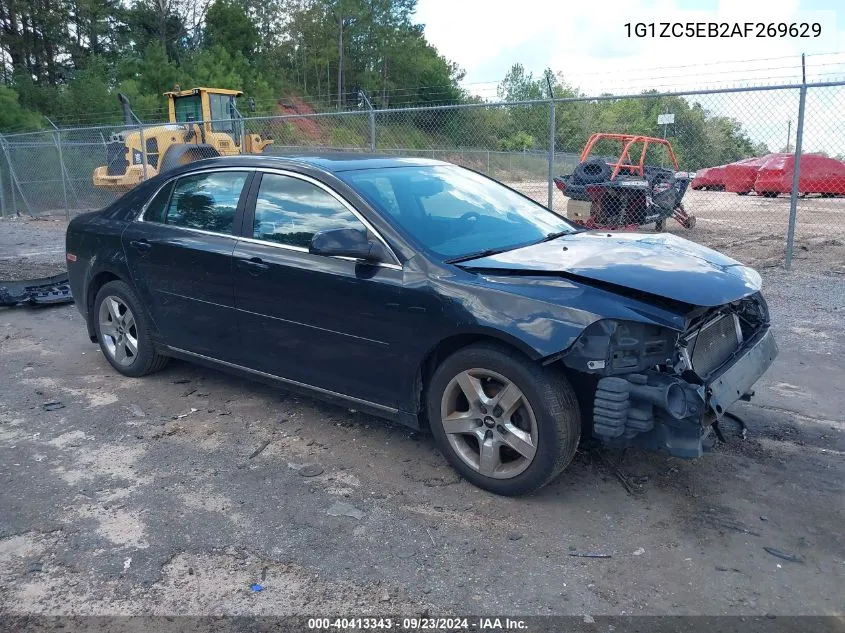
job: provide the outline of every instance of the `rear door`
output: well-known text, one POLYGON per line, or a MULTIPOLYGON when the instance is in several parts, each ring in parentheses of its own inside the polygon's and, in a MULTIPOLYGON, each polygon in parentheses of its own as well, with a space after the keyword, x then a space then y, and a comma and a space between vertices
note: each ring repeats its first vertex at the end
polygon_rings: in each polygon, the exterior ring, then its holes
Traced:
POLYGON ((237 361, 238 338, 233 296, 232 256, 243 215, 243 200, 253 173, 247 170, 225 169, 188 174, 170 182, 157 193, 140 217, 123 231, 122 242, 133 280, 154 321, 162 341, 169 346, 218 359, 237 361))
POLYGON ((408 357, 403 357, 403 344, 412 339, 427 317, 420 291, 407 286, 399 261, 375 265, 337 257, 309 254, 308 245, 317 231, 339 228, 353 228, 377 237, 344 200, 325 185, 298 174, 257 173, 255 203, 250 202, 244 218, 244 238, 238 242, 234 255, 234 286, 244 353, 251 355, 249 367, 312 386, 396 408, 407 376, 408 357))

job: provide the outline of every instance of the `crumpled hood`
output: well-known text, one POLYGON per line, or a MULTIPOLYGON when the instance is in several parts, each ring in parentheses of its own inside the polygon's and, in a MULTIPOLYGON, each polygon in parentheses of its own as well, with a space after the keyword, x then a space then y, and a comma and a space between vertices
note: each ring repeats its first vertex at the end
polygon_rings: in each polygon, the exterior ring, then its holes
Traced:
POLYGON ((499 254, 468 261, 460 264, 465 268, 548 274, 556 272, 633 289, 694 305, 711 307, 725 304, 757 292, 761 287, 761 278, 757 272, 716 251, 671 234, 612 233, 593 231, 585 231, 499 254))

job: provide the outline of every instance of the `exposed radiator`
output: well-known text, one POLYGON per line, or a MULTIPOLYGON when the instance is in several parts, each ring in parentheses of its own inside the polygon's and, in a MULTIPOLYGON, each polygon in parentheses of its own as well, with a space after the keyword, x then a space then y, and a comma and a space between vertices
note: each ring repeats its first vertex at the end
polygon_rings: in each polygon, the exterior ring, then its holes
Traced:
POLYGON ((732 314, 719 317, 708 323, 689 341, 688 346, 693 350, 690 358, 693 370, 700 376, 704 378, 720 367, 737 349, 742 344, 742 335, 737 316, 732 314))

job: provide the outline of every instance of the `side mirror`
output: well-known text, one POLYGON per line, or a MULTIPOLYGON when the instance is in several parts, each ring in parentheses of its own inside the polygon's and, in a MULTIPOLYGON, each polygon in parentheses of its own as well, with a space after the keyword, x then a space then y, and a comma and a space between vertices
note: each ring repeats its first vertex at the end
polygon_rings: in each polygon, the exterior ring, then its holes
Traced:
POLYGON ((322 231, 315 234, 312 239, 308 251, 313 254, 328 256, 350 257, 372 263, 387 261, 389 258, 385 248, 381 242, 368 239, 366 234, 362 230, 345 228, 322 231))

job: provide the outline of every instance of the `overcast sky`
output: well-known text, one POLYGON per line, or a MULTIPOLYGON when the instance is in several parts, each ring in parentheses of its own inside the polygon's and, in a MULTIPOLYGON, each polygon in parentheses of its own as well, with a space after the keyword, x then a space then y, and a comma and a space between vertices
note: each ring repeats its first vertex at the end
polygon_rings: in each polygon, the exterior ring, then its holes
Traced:
MULTIPOLYGON (((415 19, 424 25, 427 38, 440 52, 466 70, 465 86, 474 93, 494 100, 496 84, 516 61, 537 75, 547 66, 587 94, 603 92, 637 93, 650 87, 662 91, 758 84, 792 83, 800 79, 800 53, 808 53, 808 80, 845 79, 845 0, 567 0, 419 0, 415 19), (726 39, 682 38, 665 39, 627 37, 625 22, 712 22, 818 22, 823 30, 819 38, 734 38, 726 39)), ((739 119, 756 140, 761 140, 777 151, 785 142, 789 118, 795 118, 797 99, 793 93, 757 94, 700 98, 704 106, 739 119)), ((831 89, 808 98, 805 148, 845 153, 845 90, 831 89)))
MULTIPOLYGON (((447 57, 466 69, 468 84, 499 81, 515 61, 536 73, 548 66, 584 89, 641 80, 645 74, 671 85, 698 85, 703 79, 710 83, 754 78, 754 72, 742 73, 747 66, 759 71, 756 78, 786 74, 784 67, 797 61, 780 59, 765 63, 703 68, 696 72, 649 73, 644 71, 690 64, 776 58, 804 53, 826 53, 845 51, 845 3, 841 0, 633 0, 569 0, 418 0, 417 21, 425 25, 427 38, 447 57), (752 38, 711 39, 697 38, 653 39, 627 38, 625 23, 701 22, 819 22, 822 27, 822 36, 810 39, 752 38)), ((834 68, 824 67, 823 72, 845 71, 845 64, 834 68)), ((839 62, 845 61, 845 54, 836 57, 839 62)))

